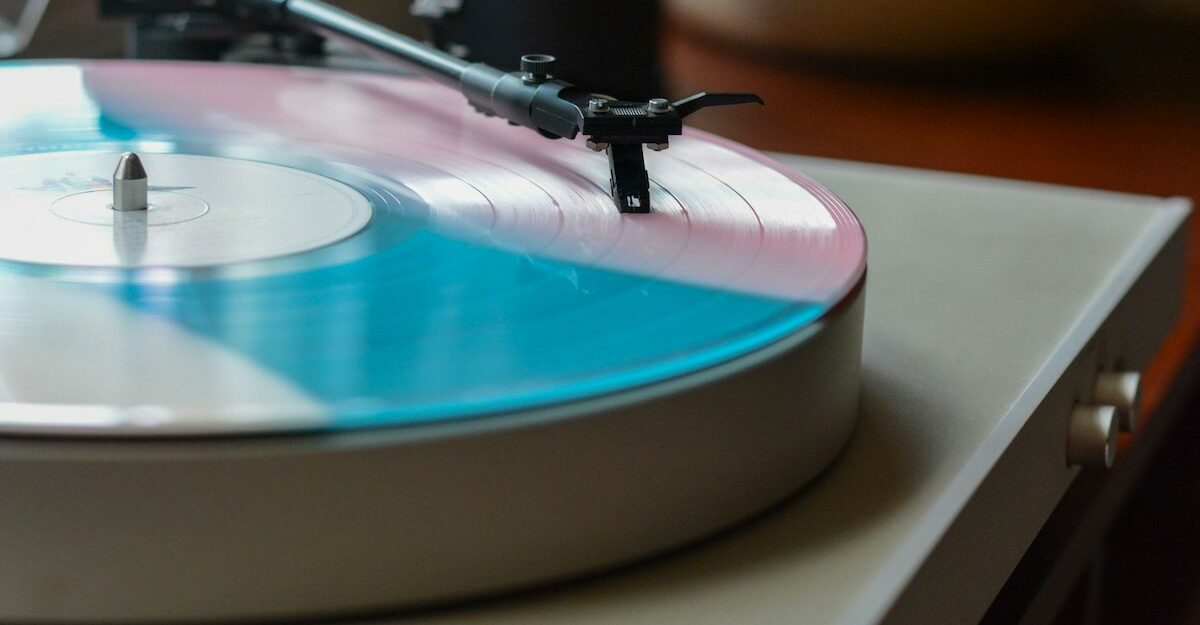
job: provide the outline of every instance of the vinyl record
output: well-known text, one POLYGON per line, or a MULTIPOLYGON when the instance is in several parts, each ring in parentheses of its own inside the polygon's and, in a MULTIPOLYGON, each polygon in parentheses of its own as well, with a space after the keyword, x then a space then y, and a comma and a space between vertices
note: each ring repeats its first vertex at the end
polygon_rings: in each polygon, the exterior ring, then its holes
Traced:
POLYGON ((852 212, 819 185, 742 147, 690 129, 664 152, 647 152, 654 212, 646 215, 619 215, 609 198, 607 161, 577 141, 552 141, 472 112, 455 92, 418 79, 297 69, 193 64, 109 62, 7 66, 0 76, 0 340, 0 433, 132 436, 200 435, 389 427, 514 413, 593 400, 683 378, 744 358, 801 333, 840 304, 864 276, 865 238, 852 212), (139 152, 149 173, 151 210, 131 218, 110 210, 112 168, 125 150, 139 152))

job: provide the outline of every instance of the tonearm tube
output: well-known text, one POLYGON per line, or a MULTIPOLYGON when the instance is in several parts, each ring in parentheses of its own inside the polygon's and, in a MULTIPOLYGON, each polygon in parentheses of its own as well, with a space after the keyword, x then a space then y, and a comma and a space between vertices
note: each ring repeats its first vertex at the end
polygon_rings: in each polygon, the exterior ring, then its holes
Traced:
POLYGON ((460 90, 476 110, 537 131, 544 137, 573 139, 583 133, 591 150, 607 152, 610 168, 610 189, 614 203, 620 212, 642 213, 651 211, 649 182, 642 146, 658 151, 669 147, 669 137, 682 134, 683 118, 705 107, 763 102, 757 95, 746 93, 699 93, 673 102, 659 97, 644 102, 619 100, 575 86, 555 76, 555 57, 544 54, 527 54, 520 58, 520 71, 507 72, 483 63, 466 61, 319 0, 101 0, 102 14, 113 16, 196 11, 215 11, 273 29, 290 29, 312 31, 333 39, 348 41, 401 62, 425 76, 460 90))

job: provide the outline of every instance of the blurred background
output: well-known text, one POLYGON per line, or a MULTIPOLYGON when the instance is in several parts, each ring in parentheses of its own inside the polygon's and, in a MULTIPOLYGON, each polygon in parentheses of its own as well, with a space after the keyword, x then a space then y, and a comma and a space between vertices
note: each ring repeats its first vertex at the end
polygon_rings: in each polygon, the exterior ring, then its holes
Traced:
MULTIPOLYGON (((713 109, 688 121, 760 149, 1158 195, 1200 198, 1200 0, 663 0, 613 0, 603 3, 550 0, 341 0, 334 3, 406 33, 428 38, 455 54, 511 68, 521 53, 546 52, 560 56, 560 77, 623 97, 682 96, 700 90, 756 91, 769 105, 761 109, 713 109)), ((1062 616, 1062 623, 1200 623, 1200 440, 1200 414, 1184 420, 1120 518, 1107 545, 1110 577, 1122 583, 1105 585, 1098 612, 1094 601, 1072 604, 1062 616)), ((241 35, 217 23, 100 19, 94 0, 52 0, 23 57, 27 58, 154 57, 269 59, 246 48, 241 35)), ((1150 414, 1186 364, 1193 361, 1200 328, 1200 220, 1193 217, 1183 318, 1145 378, 1145 400, 1150 414)), ((0 0, 0 17, 15 23, 20 10, 40 10, 43 1, 0 0)), ((312 42, 292 42, 289 60, 310 61, 312 42)))

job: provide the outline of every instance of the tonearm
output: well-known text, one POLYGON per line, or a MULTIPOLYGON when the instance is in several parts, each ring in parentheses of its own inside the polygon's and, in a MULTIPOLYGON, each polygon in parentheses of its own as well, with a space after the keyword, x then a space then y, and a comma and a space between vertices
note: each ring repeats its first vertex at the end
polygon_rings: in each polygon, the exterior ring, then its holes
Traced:
POLYGON ((555 57, 542 54, 527 54, 520 59, 520 71, 506 72, 486 64, 469 62, 371 22, 319 0, 101 0, 102 13, 113 16, 198 11, 213 11, 259 24, 266 28, 312 31, 330 38, 352 42, 400 61, 421 74, 461 91, 476 111, 533 129, 550 139, 586 137, 588 148, 607 153, 610 166, 610 189, 615 204, 621 212, 650 212, 649 178, 644 164, 643 145, 653 150, 667 149, 670 136, 682 134, 683 118, 703 108, 763 101, 750 93, 700 93, 672 102, 660 97, 641 102, 619 100, 590 92, 554 76, 555 57))

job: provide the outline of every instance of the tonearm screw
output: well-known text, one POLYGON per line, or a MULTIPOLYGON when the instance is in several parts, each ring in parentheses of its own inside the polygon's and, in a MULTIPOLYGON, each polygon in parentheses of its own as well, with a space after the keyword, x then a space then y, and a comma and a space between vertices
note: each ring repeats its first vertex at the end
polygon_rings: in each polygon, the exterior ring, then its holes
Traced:
POLYGON ((552 73, 556 60, 554 56, 543 54, 528 54, 521 57, 520 62, 520 70, 523 74, 522 78, 525 83, 529 85, 537 85, 545 82, 552 77, 552 73))
POLYGON ((651 113, 660 114, 669 112, 670 108, 670 103, 667 99, 661 98, 653 98, 648 101, 647 110, 651 113))

